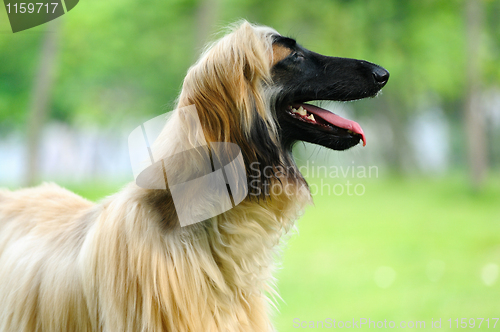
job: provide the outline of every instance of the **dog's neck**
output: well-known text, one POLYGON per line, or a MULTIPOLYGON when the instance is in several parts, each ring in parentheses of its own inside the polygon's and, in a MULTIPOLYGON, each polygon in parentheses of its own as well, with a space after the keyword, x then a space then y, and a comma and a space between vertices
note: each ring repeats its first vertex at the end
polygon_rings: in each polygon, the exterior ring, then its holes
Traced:
POLYGON ((256 308, 267 307, 266 292, 274 293, 272 274, 278 245, 283 234, 290 230, 294 222, 311 198, 307 187, 288 182, 287 179, 279 179, 284 187, 288 184, 288 191, 277 195, 273 194, 265 200, 248 197, 234 208, 209 220, 185 227, 179 226, 171 196, 167 190, 146 190, 132 184, 107 204, 106 209, 119 211, 118 205, 126 205, 121 228, 123 233, 112 238, 129 243, 141 242, 141 246, 129 246, 136 252, 120 253, 128 256, 130 275, 139 274, 146 268, 155 271, 151 280, 155 285, 135 285, 133 279, 120 281, 134 288, 154 289, 158 292, 152 297, 159 302, 154 306, 161 316, 174 314, 163 312, 161 308, 176 308, 176 314, 193 330, 212 330, 197 324, 205 321, 221 330, 238 330, 247 323, 249 330, 268 331, 270 327, 266 311, 256 312, 256 308), (145 263, 141 258, 151 255, 156 258, 145 263), (200 316, 196 319, 192 318, 193 312, 198 312, 200 316), (205 299, 217 299, 207 304, 205 299), (147 251, 148 255, 143 256, 141 250, 147 251))
MULTIPOLYGON (((152 285, 134 285, 135 281, 128 278, 122 282, 136 288, 154 289, 156 293, 151 296, 156 302, 150 310, 158 310, 153 314, 170 319, 174 316, 178 316, 187 330, 226 330, 231 331, 244 330, 240 326, 247 326, 249 331, 266 331, 271 330, 267 314, 264 309, 267 305, 266 292, 273 293, 272 274, 277 247, 283 234, 288 232, 306 204, 310 203, 310 194, 306 184, 291 159, 284 162, 279 160, 280 165, 290 165, 279 169, 261 159, 259 166, 261 173, 267 164, 274 175, 263 178, 259 185, 266 185, 257 195, 251 191, 253 179, 249 178, 249 195, 232 209, 206 220, 185 227, 181 227, 171 193, 168 189, 144 189, 132 184, 109 203, 108 209, 122 212, 122 217, 113 220, 123 219, 122 234, 113 238, 130 243, 141 243, 130 247, 134 252, 127 253, 131 274, 144 274, 145 269, 154 270, 153 279, 141 278, 142 282, 149 281, 152 285), (163 312, 163 308, 175 308, 175 312, 163 312), (146 263, 140 257, 155 257, 146 263), (149 253, 143 256, 141 249, 149 253)), ((184 124, 175 117, 169 124, 176 130, 164 130, 154 148, 165 153, 161 158, 189 148, 195 142, 199 142, 201 137, 181 137, 182 133, 197 134, 192 130, 180 130, 184 124)), ((171 160, 167 167, 182 180, 190 178, 189 170, 196 171, 198 165, 189 159, 182 162, 171 160)), ((173 323, 162 327, 173 331, 179 327, 173 323)), ((247 172, 250 160, 244 157, 247 172)), ((211 206, 208 199, 205 206, 211 206)), ((115 247, 124 247, 118 243, 115 247)))

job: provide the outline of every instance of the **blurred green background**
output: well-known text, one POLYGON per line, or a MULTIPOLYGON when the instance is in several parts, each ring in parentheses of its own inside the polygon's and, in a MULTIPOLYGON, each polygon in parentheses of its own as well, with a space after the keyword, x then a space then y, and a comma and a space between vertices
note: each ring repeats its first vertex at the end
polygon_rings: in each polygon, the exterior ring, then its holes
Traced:
POLYGON ((298 223, 299 234, 291 236, 284 250, 282 268, 277 275, 281 297, 275 319, 278 331, 294 331, 294 318, 301 321, 348 320, 363 318, 413 321, 442 319, 442 329, 449 329, 448 319, 499 317, 500 301, 500 171, 500 1, 463 0, 375 1, 348 0, 274 1, 252 0, 153 0, 146 2, 126 0, 83 0, 70 12, 49 24, 12 34, 5 9, 0 9, 0 186, 12 188, 53 180, 95 201, 116 191, 133 178, 128 158, 127 136, 139 123, 172 109, 186 71, 197 58, 206 42, 216 39, 225 26, 242 18, 272 27, 310 49, 323 54, 364 59, 381 65, 392 73, 388 84, 378 98, 349 103, 326 103, 322 105, 363 125, 369 145, 338 153, 306 144, 297 144, 295 155, 313 189, 315 205, 308 208, 298 223), (370 176, 361 176, 357 171, 371 167, 378 171, 370 176), (356 193, 347 193, 348 182, 360 190, 356 193), (336 185, 344 189, 342 193, 330 191, 336 185), (313 172, 326 165, 328 173, 313 172), (336 176, 330 173, 338 166, 336 176))

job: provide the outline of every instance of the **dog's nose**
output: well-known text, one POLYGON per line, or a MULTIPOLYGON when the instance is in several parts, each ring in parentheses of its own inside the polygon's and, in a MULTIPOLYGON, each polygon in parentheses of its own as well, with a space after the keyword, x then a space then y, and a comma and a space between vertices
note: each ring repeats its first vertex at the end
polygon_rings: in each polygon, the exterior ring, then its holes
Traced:
POLYGON ((388 80, 390 75, 388 71, 381 67, 378 66, 374 68, 372 73, 374 78, 377 83, 381 85, 385 85, 386 84, 388 80))

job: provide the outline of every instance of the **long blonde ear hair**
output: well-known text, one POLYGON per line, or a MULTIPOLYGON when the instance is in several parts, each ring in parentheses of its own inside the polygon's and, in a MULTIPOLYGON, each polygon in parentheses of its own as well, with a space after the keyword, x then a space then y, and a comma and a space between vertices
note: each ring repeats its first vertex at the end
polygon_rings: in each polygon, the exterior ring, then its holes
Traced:
MULTIPOLYGON (((273 59, 272 43, 275 36, 280 35, 271 28, 256 26, 244 21, 237 24, 231 33, 211 45, 196 64, 190 68, 185 78, 178 103, 178 108, 195 105, 207 142, 234 142, 241 148, 249 177, 252 171, 248 169, 249 165, 255 164, 254 170, 270 166, 276 166, 290 163, 280 144, 276 119, 271 109, 271 66, 273 59)), ((253 173, 261 175, 260 181, 262 185, 267 181, 260 170, 253 173)))
POLYGON ((185 78, 181 94, 179 98, 178 108, 195 105, 197 110, 208 141, 231 142, 239 141, 241 134, 250 135, 252 125, 257 117, 263 120, 271 135, 276 137, 276 126, 269 109, 268 100, 263 87, 270 82, 270 69, 272 58, 272 35, 277 33, 273 29, 256 27, 244 20, 233 32, 212 44, 195 65, 190 68, 185 78))

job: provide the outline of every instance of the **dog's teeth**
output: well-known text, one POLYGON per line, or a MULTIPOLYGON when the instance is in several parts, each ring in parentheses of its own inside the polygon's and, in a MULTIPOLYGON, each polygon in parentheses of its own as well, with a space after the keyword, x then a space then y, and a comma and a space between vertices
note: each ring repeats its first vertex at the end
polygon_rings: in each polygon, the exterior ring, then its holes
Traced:
POLYGON ((294 108, 291 109, 292 113, 297 113, 297 110, 294 108))
POLYGON ((301 105, 297 111, 297 113, 298 113, 302 116, 306 116, 307 114, 307 112, 301 105))
POLYGON ((315 119, 313 114, 309 114, 311 115, 307 116, 307 120, 308 119, 312 121, 315 122, 315 119))

